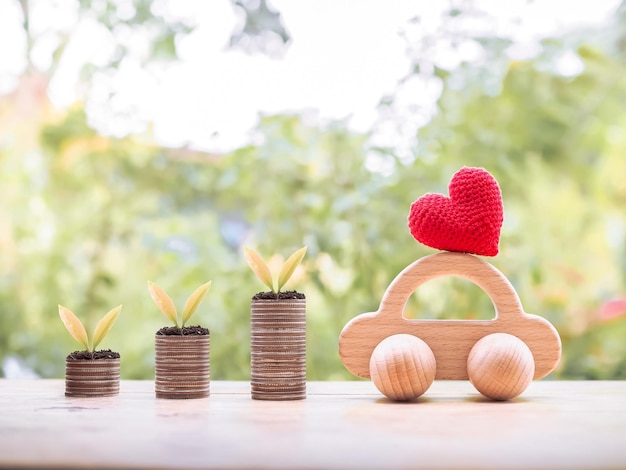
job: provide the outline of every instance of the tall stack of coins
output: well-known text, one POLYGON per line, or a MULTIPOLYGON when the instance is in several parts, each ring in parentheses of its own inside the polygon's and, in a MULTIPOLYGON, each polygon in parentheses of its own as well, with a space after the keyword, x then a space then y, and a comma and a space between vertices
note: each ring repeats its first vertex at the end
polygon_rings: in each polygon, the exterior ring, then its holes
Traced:
POLYGON ((210 335, 155 335, 155 347, 156 351, 155 364, 155 390, 157 398, 176 399, 186 399, 207 397, 210 393, 210 359, 209 355, 210 341, 210 335))
POLYGON ((266 400, 294 400, 306 398, 306 299, 270 300, 261 300, 253 299, 251 306, 251 393, 253 399, 266 400))
POLYGON ((98 397, 115 396, 119 394, 120 372, 120 358, 114 359, 102 359, 86 360, 66 359, 65 397, 98 397))

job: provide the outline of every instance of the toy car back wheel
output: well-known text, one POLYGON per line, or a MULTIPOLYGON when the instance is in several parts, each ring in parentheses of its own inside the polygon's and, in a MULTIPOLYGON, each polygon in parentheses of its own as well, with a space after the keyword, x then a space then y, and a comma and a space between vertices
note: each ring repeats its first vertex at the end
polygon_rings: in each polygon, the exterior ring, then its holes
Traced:
POLYGON ((513 335, 505 333, 494 333, 481 338, 472 348, 468 357, 467 366, 469 380, 480 393, 489 398, 496 400, 510 400, 524 392, 533 379, 535 371, 535 365, 532 353, 524 341, 513 335))
POLYGON ((409 334, 396 334, 383 339, 375 348, 370 358, 370 375, 373 382, 379 391, 392 400, 401 401, 410 401, 422 395, 432 384, 435 378, 436 366, 435 357, 431 349, 424 341, 417 337, 409 334))

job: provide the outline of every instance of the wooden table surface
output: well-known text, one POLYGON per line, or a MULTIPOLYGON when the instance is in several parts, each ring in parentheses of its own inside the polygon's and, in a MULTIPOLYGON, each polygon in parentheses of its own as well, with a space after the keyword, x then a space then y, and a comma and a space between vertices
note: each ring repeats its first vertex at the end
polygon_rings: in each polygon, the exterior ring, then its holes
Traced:
POLYGON ((153 381, 122 381, 119 397, 79 399, 64 397, 64 380, 0 380, 0 468, 126 468, 141 469, 180 468, 350 468, 354 469, 447 468, 626 468, 626 382, 593 382, 535 381, 520 398, 510 402, 490 402, 481 398, 468 382, 435 382, 422 399, 412 403, 393 403, 383 398, 370 382, 309 382, 307 400, 291 402, 252 401, 248 382, 211 382, 211 397, 193 400, 156 400, 153 381))

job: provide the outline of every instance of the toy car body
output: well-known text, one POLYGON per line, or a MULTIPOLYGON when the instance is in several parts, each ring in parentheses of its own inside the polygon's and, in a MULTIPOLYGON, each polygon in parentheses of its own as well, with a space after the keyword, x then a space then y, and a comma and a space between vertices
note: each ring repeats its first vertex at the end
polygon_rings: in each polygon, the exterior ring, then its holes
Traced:
POLYGON ((393 281, 385 293, 377 311, 359 315, 347 323, 340 334, 339 343, 339 353, 346 368, 356 376, 370 378, 370 358, 375 348, 384 339, 395 334, 411 334, 426 342, 434 354, 436 362, 436 380, 468 380, 467 360, 471 349, 482 338, 493 333, 506 333, 516 336, 526 344, 532 353, 535 367, 534 379, 545 377, 557 366, 561 355, 561 340, 555 328, 544 318, 524 312, 517 293, 503 274, 490 264, 473 255, 454 252, 442 252, 419 259, 405 268, 393 281), (440 276, 458 276, 472 281, 486 292, 494 304, 496 315, 493 320, 414 320, 405 318, 403 313, 407 300, 414 290, 427 281, 440 276))

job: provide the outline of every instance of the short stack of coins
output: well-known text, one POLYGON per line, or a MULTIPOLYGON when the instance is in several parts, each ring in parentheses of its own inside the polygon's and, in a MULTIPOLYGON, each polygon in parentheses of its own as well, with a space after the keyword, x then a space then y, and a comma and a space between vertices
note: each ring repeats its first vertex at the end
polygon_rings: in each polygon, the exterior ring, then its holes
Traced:
POLYGON ((306 299, 270 300, 261 300, 253 299, 251 306, 251 393, 253 399, 264 400, 296 400, 306 398, 306 299))
POLYGON ((120 358, 114 359, 102 359, 86 360, 66 359, 65 397, 102 397, 115 396, 119 394, 120 376, 120 358))
POLYGON ((207 397, 210 393, 210 335, 205 335, 155 335, 155 390, 157 398, 174 399, 186 399, 207 397))

